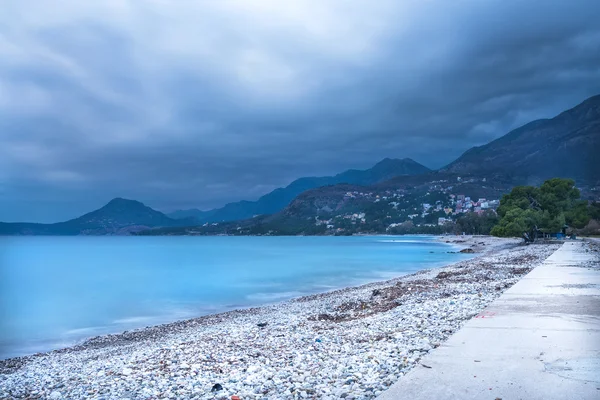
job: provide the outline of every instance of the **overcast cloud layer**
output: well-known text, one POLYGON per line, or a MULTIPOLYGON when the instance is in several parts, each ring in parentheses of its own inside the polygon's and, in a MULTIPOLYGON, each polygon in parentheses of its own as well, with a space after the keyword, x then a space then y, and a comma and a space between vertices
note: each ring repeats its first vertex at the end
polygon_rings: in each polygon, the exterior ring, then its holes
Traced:
POLYGON ((238 1, 62 0, 58 3, 38 0, 4 0, 0 27, 0 220, 52 222, 74 217, 98 207, 117 196, 136 199, 162 211, 194 207, 206 209, 241 199, 253 199, 300 176, 333 174, 349 168, 366 168, 385 157, 410 157, 432 168, 443 166, 471 146, 483 144, 532 119, 550 117, 600 92, 600 8, 599 0, 439 1, 314 1, 244 0, 238 1))

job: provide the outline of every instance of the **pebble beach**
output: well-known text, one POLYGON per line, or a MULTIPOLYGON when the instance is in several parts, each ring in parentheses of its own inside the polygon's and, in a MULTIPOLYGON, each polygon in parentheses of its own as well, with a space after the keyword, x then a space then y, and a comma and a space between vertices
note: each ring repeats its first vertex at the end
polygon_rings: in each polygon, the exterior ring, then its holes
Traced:
POLYGON ((420 362, 422 356, 434 350, 466 321, 479 315, 487 305, 558 249, 559 244, 519 245, 523 240, 486 237, 448 237, 439 239, 476 253, 472 259, 390 280, 303 297, 272 305, 214 315, 112 335, 91 338, 81 345, 46 353, 0 361, 0 399, 236 399, 373 399, 413 368, 428 368, 420 362))

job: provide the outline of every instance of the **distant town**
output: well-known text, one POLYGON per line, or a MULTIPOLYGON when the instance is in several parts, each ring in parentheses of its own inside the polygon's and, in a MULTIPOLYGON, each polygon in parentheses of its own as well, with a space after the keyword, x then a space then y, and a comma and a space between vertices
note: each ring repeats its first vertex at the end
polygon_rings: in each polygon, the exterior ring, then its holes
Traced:
POLYGON ((368 191, 359 189, 343 191, 336 197, 327 196, 319 197, 318 192, 313 198, 297 200, 296 208, 292 203, 288 216, 280 215, 275 217, 255 216, 256 224, 250 224, 246 221, 223 223, 212 222, 203 224, 201 230, 190 229, 189 234, 200 234, 208 232, 225 232, 236 235, 255 234, 269 235, 286 233, 282 229, 291 229, 290 233, 337 235, 344 235, 360 233, 443 233, 460 230, 456 223, 470 216, 479 221, 490 218, 496 221, 496 210, 500 203, 501 190, 486 187, 486 178, 458 178, 433 181, 421 185, 399 188, 386 188, 370 187, 368 191), (489 198, 481 193, 492 193, 497 194, 489 198))
MULTIPOLYGON (((421 198, 430 198, 431 200, 419 202, 419 198, 415 199, 414 193, 407 194, 405 189, 387 190, 382 194, 378 194, 371 192, 352 191, 345 194, 344 201, 349 202, 356 199, 365 200, 379 206, 369 207, 371 211, 387 211, 385 217, 388 221, 385 231, 391 231, 409 222, 416 227, 428 227, 441 226, 454 223, 461 216, 468 213, 474 213, 481 215, 487 211, 494 213, 500 203, 500 199, 472 198, 467 194, 453 192, 454 186, 446 180, 431 182, 429 189, 421 198)), ((328 230, 343 232, 349 229, 349 224, 354 226, 368 223, 369 212, 359 212, 339 214, 329 218, 315 216, 315 226, 324 226, 328 230)), ((477 181, 485 181, 485 179, 471 179, 463 181, 459 176, 456 181, 466 183, 473 183, 477 181)), ((377 212, 373 217, 380 218, 382 212, 377 212)), ((322 211, 335 212, 331 208, 322 211)))

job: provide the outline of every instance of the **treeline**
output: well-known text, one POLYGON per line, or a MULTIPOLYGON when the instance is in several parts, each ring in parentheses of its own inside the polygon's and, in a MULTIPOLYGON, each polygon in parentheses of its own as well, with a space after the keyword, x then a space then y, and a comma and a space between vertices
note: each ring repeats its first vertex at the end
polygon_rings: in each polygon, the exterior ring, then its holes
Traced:
POLYGON ((463 215, 454 222, 448 222, 442 225, 415 225, 412 221, 408 221, 388 229, 386 233, 397 234, 461 234, 463 233, 471 235, 489 235, 492 228, 498 221, 498 217, 494 211, 487 210, 482 213, 477 213, 471 212, 463 215))
POLYGON ((512 189, 511 193, 503 196, 498 207, 497 212, 500 219, 491 230, 492 235, 505 237, 522 236, 531 241, 542 235, 561 233, 570 233, 585 228, 592 219, 600 220, 600 203, 595 202, 590 204, 586 201, 580 199, 580 192, 575 186, 575 182, 571 179, 554 178, 544 182, 540 187, 528 186, 518 186, 512 189))

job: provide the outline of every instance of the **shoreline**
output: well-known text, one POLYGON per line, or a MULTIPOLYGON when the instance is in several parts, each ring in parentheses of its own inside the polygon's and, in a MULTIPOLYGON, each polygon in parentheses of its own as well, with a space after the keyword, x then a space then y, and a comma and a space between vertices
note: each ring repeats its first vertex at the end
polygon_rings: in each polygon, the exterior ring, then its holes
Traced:
MULTIPOLYGON (((357 289, 368 285, 382 283, 414 275, 424 271, 434 270, 454 264, 458 262, 451 262, 444 261, 434 263, 422 270, 391 277, 344 286, 325 288, 319 291, 302 293, 294 297, 271 301, 256 305, 241 305, 212 312, 207 314, 152 324, 148 326, 104 333, 81 339, 72 344, 57 348, 22 355, 0 358, 0 375, 3 371, 3 363, 16 363, 29 358, 56 352, 63 352, 87 347, 98 341, 103 341, 108 338, 126 337, 126 341, 135 340, 131 335, 142 334, 146 331, 156 329, 171 329, 190 321, 204 319, 208 317, 225 316, 231 313, 235 314, 248 310, 273 306, 311 296, 332 294, 349 289, 357 289)), ((452 249, 444 253, 460 253, 463 249, 473 248, 475 253, 480 253, 487 249, 475 244, 475 235, 467 235, 468 241, 458 235, 429 235, 425 234, 403 235, 379 234, 368 235, 361 236, 370 236, 394 238, 400 236, 421 236, 434 239, 430 241, 447 244, 452 249), (446 240, 451 237, 457 240, 446 240)), ((490 236, 480 236, 488 238, 490 236)))
MULTIPOLYGON (((2 370, 2 362, 74 348, 78 348, 91 340, 111 336, 115 336, 157 327, 161 327, 209 316, 225 314, 231 312, 274 305, 306 296, 337 291, 343 289, 363 286, 372 283, 382 282, 415 273, 412 271, 404 272, 396 271, 396 272, 368 278, 356 279, 339 284, 323 286, 317 288, 291 289, 293 292, 274 293, 274 297, 269 297, 259 300, 250 299, 245 303, 241 301, 237 303, 221 304, 205 312, 201 311, 196 313, 189 312, 185 315, 177 317, 162 316, 154 318, 150 316, 144 324, 124 326, 103 330, 101 325, 96 332, 91 332, 87 335, 82 335, 73 340, 64 340, 58 345, 51 344, 45 348, 38 346, 29 352, 15 353, 5 356, 0 355, 0 374, 2 370)), ((451 244, 447 239, 448 235, 427 235, 423 234, 407 235, 398 235, 384 234, 364 235, 359 236, 382 238, 381 241, 398 242, 406 242, 397 238, 411 237, 424 238, 426 242, 441 243, 447 246, 443 251, 434 251, 438 253, 458 253, 466 246, 458 244, 465 241, 461 240, 451 244)), ((443 260, 445 261, 431 261, 425 264, 425 269, 439 268, 458 261, 443 260)), ((58 343, 62 340, 56 339, 52 343, 58 343)), ((309 239, 313 236, 305 236, 309 239)))
POLYGON ((420 356, 435 348, 451 334, 556 249, 558 245, 518 246, 520 239, 501 239, 479 236, 440 236, 438 240, 484 252, 471 259, 387 280, 310 295, 275 304, 230 311, 121 333, 90 338, 82 344, 54 351, 0 361, 0 398, 100 398, 104 397, 151 398, 179 397, 205 399, 220 399, 238 395, 244 398, 373 398, 387 388, 418 362, 420 356))

